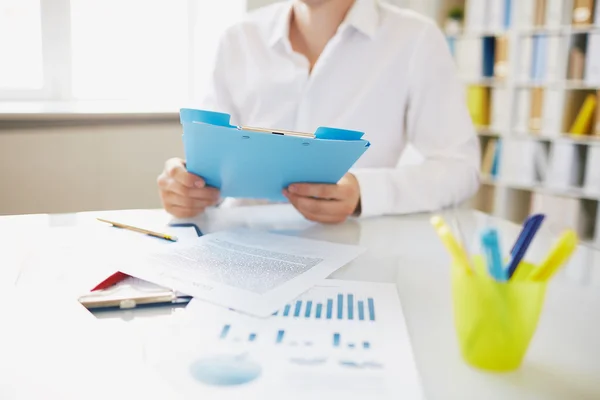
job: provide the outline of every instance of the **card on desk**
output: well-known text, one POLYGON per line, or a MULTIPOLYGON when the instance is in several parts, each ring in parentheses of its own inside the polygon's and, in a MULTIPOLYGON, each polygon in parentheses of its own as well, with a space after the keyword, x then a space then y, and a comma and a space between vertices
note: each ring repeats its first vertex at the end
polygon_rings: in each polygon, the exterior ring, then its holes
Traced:
POLYGON ((290 184, 299 182, 336 184, 369 147, 370 143, 362 138, 363 132, 322 127, 318 128, 316 132, 307 134, 258 128, 237 127, 230 124, 230 115, 202 110, 182 109, 180 115, 184 133, 183 138, 187 169, 191 172, 204 178, 208 185, 219 188, 223 197, 257 198, 275 201, 286 201, 281 191, 290 184))

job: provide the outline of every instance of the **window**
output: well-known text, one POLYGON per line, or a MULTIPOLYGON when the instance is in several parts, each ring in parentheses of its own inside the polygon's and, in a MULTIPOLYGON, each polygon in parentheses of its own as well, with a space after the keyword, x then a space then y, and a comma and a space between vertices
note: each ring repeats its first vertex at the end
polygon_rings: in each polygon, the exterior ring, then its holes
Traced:
POLYGON ((41 89, 43 85, 42 42, 40 12, 40 0, 0 0, 0 58, 0 90, 30 90, 41 89))
POLYGON ((85 101, 90 100, 152 102, 163 104, 175 104, 191 99, 196 82, 201 81, 210 70, 214 51, 219 37, 223 30, 242 16, 245 11, 245 0, 31 0, 0 0, 0 99, 9 100, 29 99, 34 100, 85 101))

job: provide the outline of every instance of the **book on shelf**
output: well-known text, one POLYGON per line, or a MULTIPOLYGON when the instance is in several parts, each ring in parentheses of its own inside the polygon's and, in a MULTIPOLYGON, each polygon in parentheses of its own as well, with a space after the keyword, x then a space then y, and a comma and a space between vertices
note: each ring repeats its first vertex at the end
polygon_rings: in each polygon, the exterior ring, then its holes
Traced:
POLYGON ((545 25, 546 9, 546 0, 535 0, 534 11, 534 26, 537 27, 542 27, 545 25))
POLYGON ((531 96, 529 124, 529 130, 533 132, 540 132, 542 128, 543 105, 544 95, 544 89, 540 87, 536 87, 531 90, 531 96))
POLYGON ((466 9, 465 18, 466 22, 465 27, 467 31, 483 31, 487 29, 486 24, 487 1, 477 0, 466 0, 465 11, 466 9))
POLYGON ((568 79, 573 80, 581 80, 584 78, 585 62, 585 54, 583 50, 576 46, 571 48, 569 55, 569 60, 568 79))
POLYGON ((589 134, 591 130, 592 125, 592 121, 596 113, 597 101, 596 94, 588 94, 585 99, 574 121, 569 130, 569 133, 576 135, 582 135, 589 134))
POLYGON ((531 91, 528 89, 520 89, 517 93, 517 102, 516 107, 514 107, 516 115, 515 116, 515 120, 516 124, 515 128, 520 131, 527 131, 529 126, 530 113, 531 101, 531 91))
POLYGON ((586 26, 592 23, 594 0, 573 0, 572 24, 575 26, 586 26))
POLYGON ((496 37, 483 37, 482 40, 483 50, 482 69, 483 73, 483 77, 488 78, 494 78, 495 58, 495 53, 496 37))
POLYGON ((488 87, 473 85, 467 88, 467 102, 469 111, 474 125, 479 128, 489 126, 490 118, 490 90, 488 87))
POLYGON ((493 178, 497 178, 499 173, 501 156, 502 148, 502 144, 503 142, 501 140, 497 140, 495 146, 494 152, 494 156, 490 173, 493 178))
POLYGON ((600 84, 600 33, 591 33, 588 35, 587 46, 586 58, 585 71, 585 79, 586 83, 591 84, 600 84))
POLYGON ((556 35, 546 36, 546 53, 544 61, 546 65, 545 68, 545 74, 544 79, 549 82, 556 82, 562 79, 565 74, 564 69, 560 67, 567 64, 565 63, 561 63, 560 51, 561 41, 561 37, 556 35))
POLYGON ((467 79, 481 78, 483 75, 483 42, 481 38, 465 37, 457 40, 455 44, 455 57, 457 68, 461 77, 467 79))
POLYGON ((495 44, 494 67, 494 77, 498 79, 502 79, 506 78, 508 74, 509 48, 508 38, 505 36, 497 36, 495 44))
MULTIPOLYGON (((600 134, 600 102, 597 102, 597 104, 595 114, 595 122, 593 132, 594 135, 599 136, 600 134)), ((597 98, 600 98, 600 91, 597 91, 596 94, 597 98)))
POLYGON ((481 165, 481 173, 485 176, 492 176, 492 170, 496 153, 497 139, 489 139, 485 147, 481 165))

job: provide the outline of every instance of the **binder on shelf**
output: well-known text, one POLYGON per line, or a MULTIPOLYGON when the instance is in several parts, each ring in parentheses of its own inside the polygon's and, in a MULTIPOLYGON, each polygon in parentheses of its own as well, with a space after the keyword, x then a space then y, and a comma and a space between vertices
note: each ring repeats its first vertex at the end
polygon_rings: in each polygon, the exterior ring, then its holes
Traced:
POLYGON ((504 29, 508 30, 512 26, 513 14, 513 0, 504 0, 504 29))
POLYGON ((528 28, 532 26, 534 22, 534 18, 536 7, 536 0, 519 0, 514 2, 518 9, 517 13, 518 15, 518 25, 523 28, 528 28))
POLYGON ((596 112, 597 103, 597 99, 595 94, 589 94, 586 98, 581 107, 570 129, 569 128, 569 133, 576 135, 582 135, 589 134, 592 126, 592 121, 596 112))
POLYGON ((490 173, 493 178, 497 178, 499 174, 500 168, 501 159, 502 147, 502 143, 504 143, 500 140, 497 140, 495 144, 494 155, 491 171, 490 173))
POLYGON ((535 27, 542 27, 545 25, 546 9, 546 0, 535 0, 534 24, 535 27))
POLYGON ((490 126, 497 130, 501 130, 507 125, 505 125, 510 119, 510 105, 509 90, 506 88, 501 88, 497 87, 492 89, 491 110, 490 126))
POLYGON ((487 36, 483 38, 483 66, 482 64, 483 77, 490 78, 494 77, 495 57, 495 52, 496 38, 487 36))
POLYGON ((467 101, 468 107, 473 123, 476 127, 485 127, 489 126, 490 90, 488 87, 472 85, 467 88, 467 101))
POLYGON ((576 231, 579 237, 588 238, 592 222, 592 215, 582 200, 576 198, 572 198, 540 193, 534 193, 532 198, 531 207, 531 212, 535 214, 544 214, 546 217, 543 223, 550 232, 560 232, 568 229, 572 229, 576 231))
POLYGON ((533 41, 532 37, 527 36, 520 39, 519 57, 518 64, 518 73, 517 71, 518 80, 522 82, 528 82, 531 80, 533 48, 533 41))
POLYGON ((555 28, 559 27, 563 25, 563 18, 565 5, 564 4, 564 0, 546 0, 546 10, 545 23, 546 27, 551 28, 555 28))
POLYGON ((579 47, 575 46, 571 48, 569 56, 569 62, 568 79, 573 80, 581 80, 584 78, 585 62, 585 53, 579 47))
POLYGON ((467 31, 478 32, 483 31, 487 29, 486 24, 487 17, 486 14, 487 10, 487 6, 486 1, 478 0, 466 0, 466 22, 465 26, 467 31))
POLYGON ((588 193, 595 194, 600 194, 600 146, 588 146, 587 151, 588 151, 587 155, 585 172, 584 177, 584 191, 588 193))
POLYGON ((527 131, 529 126, 530 113, 531 101, 531 91, 527 89, 520 89, 518 92, 517 103, 515 108, 516 114, 516 129, 520 131, 527 131))
POLYGON ((535 144, 539 141, 526 138, 521 138, 517 139, 504 139, 502 142, 502 152, 501 173, 502 179, 508 182, 525 185, 533 185, 536 179, 535 162, 534 158, 535 154, 535 144))
POLYGON ((560 50, 561 39, 560 36, 550 35, 546 37, 546 56, 544 61, 546 65, 545 70, 545 80, 548 82, 556 82, 563 79, 564 73, 561 71, 560 50))
POLYGON ((533 132, 540 132, 542 128, 543 105, 544 95, 544 89, 540 87, 536 87, 531 90, 531 103, 529 125, 529 130, 533 132))
MULTIPOLYGON (((500 31, 505 29, 505 24, 506 0, 488 0, 487 9, 488 7, 487 19, 486 24, 490 30, 495 31, 500 31)), ((485 1, 480 1, 480 2, 485 4, 485 1)))
POLYGON ((578 146, 573 143, 560 141, 553 143, 552 147, 548 172, 546 182, 546 186, 557 189, 568 190, 579 186, 582 174, 578 146))
POLYGON ((508 38, 505 36, 496 37, 495 49, 494 66, 494 76, 498 79, 503 79, 507 77, 509 68, 508 64, 509 52, 508 45, 509 47, 508 38))
POLYGON ((532 66, 531 77, 533 81, 538 82, 545 80, 547 59, 547 43, 545 35, 535 35, 533 38, 533 47, 532 66))
POLYGON ((544 134, 552 136, 558 136, 563 132, 564 100, 564 93, 561 89, 551 88, 546 88, 544 91, 544 98, 542 108, 542 114, 541 129, 544 134))
POLYGON ((362 138, 363 132, 325 127, 320 127, 313 133, 303 133, 261 128, 239 127, 230 124, 230 115, 202 110, 181 109, 180 118, 183 129, 183 139, 187 170, 202 177, 208 185, 220 189, 222 197, 256 198, 274 201, 287 201, 282 193, 283 189, 293 182, 337 183, 352 166, 367 150, 370 144, 362 138))
POLYGON ((600 85, 600 33, 591 33, 588 35, 587 46, 586 58, 585 73, 585 79, 586 83, 593 85, 600 85))
POLYGON ((586 26, 592 24, 592 15, 594 0, 573 0, 572 22, 574 26, 586 26))
POLYGON ((547 175, 549 160, 549 153, 548 148, 549 144, 539 141, 534 143, 534 155, 535 177, 535 182, 543 182, 547 179, 547 175))
POLYGON ((457 40, 456 43, 456 62, 459 75, 464 79, 480 79, 483 75, 483 69, 482 71, 483 63, 482 61, 483 57, 483 47, 481 38, 464 37, 457 40))

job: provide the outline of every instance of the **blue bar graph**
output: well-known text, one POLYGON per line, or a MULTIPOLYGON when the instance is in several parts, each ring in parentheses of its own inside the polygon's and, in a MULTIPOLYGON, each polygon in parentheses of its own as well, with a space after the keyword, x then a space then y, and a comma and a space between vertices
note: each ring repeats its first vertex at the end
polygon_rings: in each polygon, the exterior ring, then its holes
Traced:
POLYGON ((256 335, 255 333, 251 333, 250 335, 249 333, 249 337, 248 340, 252 342, 253 341, 256 339, 256 335))
POLYGON ((349 320, 353 320, 354 316, 354 297, 352 294, 348 294, 347 299, 348 297, 348 312, 347 317, 349 320))
POLYGON ((340 334, 338 333, 334 333, 333 338, 333 343, 334 347, 339 347, 340 343, 340 334))
POLYGON ((358 301, 358 316, 360 321, 364 320, 364 302, 362 301, 358 301))
POLYGON ((313 300, 298 300, 290 304, 286 304, 283 309, 276 312, 272 315, 282 317, 290 317, 312 319, 330 319, 357 321, 363 321, 367 320, 376 321, 375 304, 374 298, 370 297, 358 300, 356 294, 352 293, 340 293, 330 298, 326 299, 326 303, 313 300))
POLYGON ((225 339, 227 336, 230 329, 230 325, 224 325, 222 330, 220 336, 221 339, 225 339))
POLYGON ((370 319, 371 321, 375 321, 375 315, 374 302, 373 298, 368 298, 369 320, 370 319))
POLYGON ((299 317, 300 315, 301 308, 302 304, 302 301, 297 301, 295 305, 294 317, 299 317))
POLYGON ((369 349, 370 347, 370 343, 366 341, 364 342, 363 343, 363 348, 365 349, 369 349))
POLYGON ((312 301, 307 301, 306 306, 305 314, 305 318, 310 318, 311 315, 312 301))
POLYGON ((284 330, 279 330, 277 334, 276 344, 277 343, 281 343, 283 340, 285 332, 284 330))

